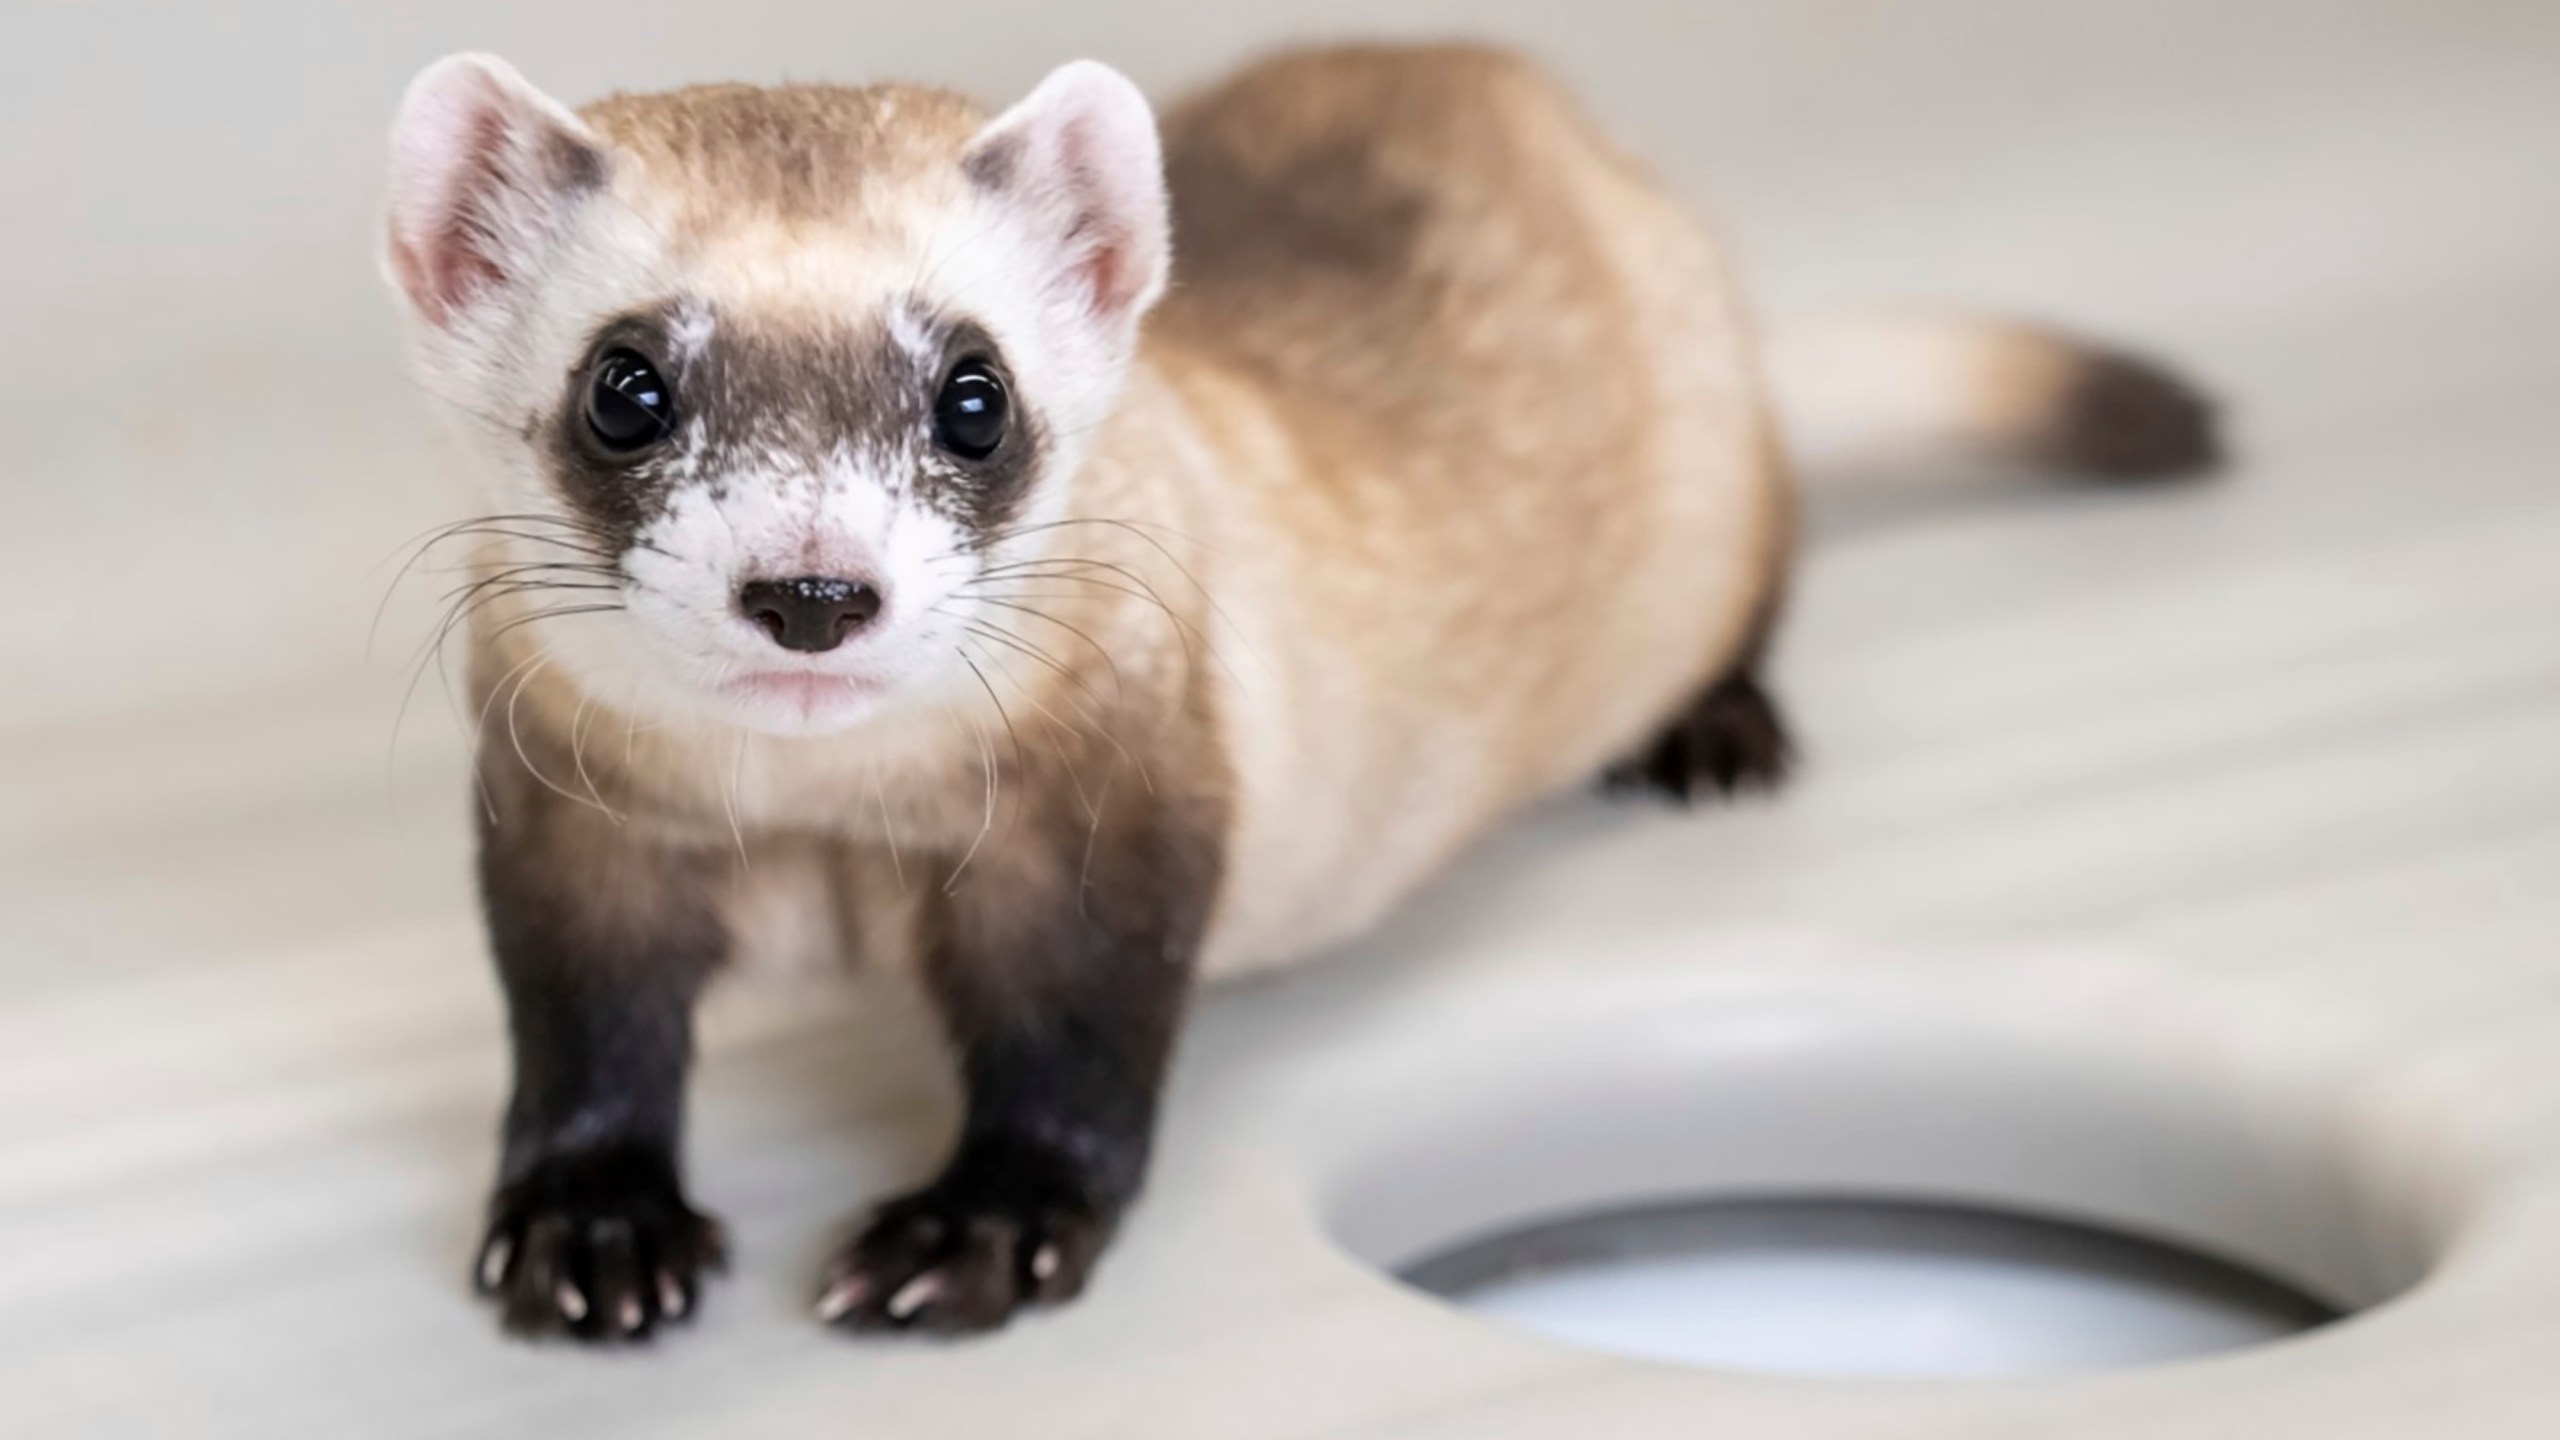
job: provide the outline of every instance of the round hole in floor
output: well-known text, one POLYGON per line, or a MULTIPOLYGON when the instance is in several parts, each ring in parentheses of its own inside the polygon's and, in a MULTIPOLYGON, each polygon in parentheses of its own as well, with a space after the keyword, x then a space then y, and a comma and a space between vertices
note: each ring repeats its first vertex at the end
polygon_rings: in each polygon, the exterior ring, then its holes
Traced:
POLYGON ((2221 1045, 2208 1015, 2191 1031, 2157 1017, 1974 1015, 1927 1006, 1814 1002, 1739 1004, 1620 992, 1604 1002, 1546 990, 1484 1003, 1366 1053, 1301 1110, 1325 1228, 1357 1260, 1480 1318, 1584 1348, 1734 1371, 1982 1380, 2147 1365, 2280 1342, 2392 1300, 2420 1282, 2461 1226, 2471 1157, 2420 1153, 2421 1141, 2366 1125, 2332 1075, 2270 1065, 2244 1045, 2221 1045))
POLYGON ((2338 1320, 2339 1310, 2287 1283, 2199 1253, 2124 1233, 2012 1213, 1937 1205, 1811 1199, 1707 1202, 1591 1214, 1494 1235, 1429 1257, 1402 1270, 1404 1281, 1502 1323, 1584 1349, 1711 1368, 1827 1377, 1989 1379, 2072 1373, 2160 1363, 2272 1342, 2338 1320))

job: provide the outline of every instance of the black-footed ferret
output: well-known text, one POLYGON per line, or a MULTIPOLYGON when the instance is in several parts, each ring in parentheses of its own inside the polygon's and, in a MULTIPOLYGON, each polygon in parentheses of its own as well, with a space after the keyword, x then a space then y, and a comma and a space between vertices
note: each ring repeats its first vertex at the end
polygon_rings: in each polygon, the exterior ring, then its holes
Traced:
MULTIPOLYGON (((711 86, 564 109, 494 58, 452 57, 412 83, 393 133, 387 259, 423 383, 469 430, 490 487, 470 597, 486 920, 511 1013, 516 1081, 478 1278, 515 1328, 613 1341, 689 1314, 722 1242, 680 1184, 678 1150, 694 1001, 723 965, 782 940, 909 963, 938 1008, 966 1086, 966 1124, 940 1177, 872 1213, 816 1285, 820 1316, 846 1326, 971 1331, 1076 1295, 1146 1173, 1158 1092, 1194 980, 1300 957, 1358 931, 1524 801, 1609 773, 1691 796, 1775 780, 1788 744, 1757 672, 1789 568, 1791 492, 1752 335, 1708 235, 1531 64, 1490 50, 1364 48, 1282 56, 1157 118, 1117 72, 1075 63, 998 116, 936 89, 711 86)), ((2209 456, 2205 407, 2162 373, 2032 328, 1908 317, 1817 337, 1810 388, 1954 439, 2098 470, 2173 472, 2209 456)))

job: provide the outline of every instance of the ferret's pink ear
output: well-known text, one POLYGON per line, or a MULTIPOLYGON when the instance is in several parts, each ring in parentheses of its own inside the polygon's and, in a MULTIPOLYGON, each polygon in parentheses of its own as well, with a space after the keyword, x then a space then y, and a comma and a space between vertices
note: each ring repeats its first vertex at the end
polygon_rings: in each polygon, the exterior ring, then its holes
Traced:
POLYGON ((606 160, 599 140, 573 113, 526 82, 511 66, 493 56, 462 54, 440 60, 416 76, 403 98, 391 137, 386 270, 419 316, 438 327, 501 287, 521 282, 539 265, 575 198, 603 183, 606 160))
POLYGON ((1163 292, 1170 264, 1170 228, 1161 148, 1154 114, 1135 85, 1118 72, 1097 62, 1079 61, 1055 70, 1026 98, 974 137, 963 158, 967 175, 990 197, 1016 210, 1035 240, 1050 247, 1056 281, 1106 325, 1132 325, 1163 292))

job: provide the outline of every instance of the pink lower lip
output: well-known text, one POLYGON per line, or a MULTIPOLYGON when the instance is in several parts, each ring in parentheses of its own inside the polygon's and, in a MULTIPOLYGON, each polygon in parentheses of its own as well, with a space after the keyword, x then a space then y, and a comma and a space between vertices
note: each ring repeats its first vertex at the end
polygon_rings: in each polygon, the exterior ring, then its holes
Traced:
POLYGON ((725 687, 733 693, 757 699, 786 702, 808 711, 863 696, 873 689, 871 683, 861 678, 804 672, 772 672, 744 676, 731 680, 725 687))

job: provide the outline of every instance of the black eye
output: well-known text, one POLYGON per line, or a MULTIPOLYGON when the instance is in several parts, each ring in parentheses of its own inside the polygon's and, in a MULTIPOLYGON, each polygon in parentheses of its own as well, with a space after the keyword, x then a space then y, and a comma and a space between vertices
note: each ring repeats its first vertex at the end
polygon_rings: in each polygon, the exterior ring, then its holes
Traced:
POLYGON ((649 360, 631 349, 619 348, 605 353, 591 370, 585 403, 585 419, 594 437, 605 449, 624 454, 646 448, 664 438, 672 428, 674 411, 672 390, 649 360))
POLYGON ((983 460, 995 452, 1006 437, 1010 415, 1009 397, 1002 380, 986 361, 966 358, 957 364, 943 382, 934 407, 936 441, 945 449, 967 460, 983 460))

